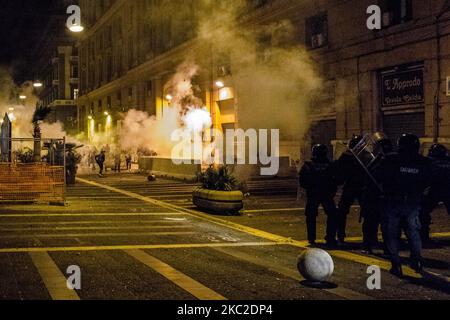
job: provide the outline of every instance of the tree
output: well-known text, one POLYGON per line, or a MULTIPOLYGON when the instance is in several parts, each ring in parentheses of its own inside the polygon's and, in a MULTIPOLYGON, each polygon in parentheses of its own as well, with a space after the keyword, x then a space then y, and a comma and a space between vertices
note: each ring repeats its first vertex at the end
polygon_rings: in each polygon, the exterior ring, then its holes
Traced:
POLYGON ((49 107, 41 106, 37 106, 35 111, 33 117, 32 121, 34 129, 33 136, 35 140, 34 143, 34 162, 40 162, 41 160, 41 140, 42 136, 41 133, 40 123, 46 119, 51 112, 51 108, 49 107))

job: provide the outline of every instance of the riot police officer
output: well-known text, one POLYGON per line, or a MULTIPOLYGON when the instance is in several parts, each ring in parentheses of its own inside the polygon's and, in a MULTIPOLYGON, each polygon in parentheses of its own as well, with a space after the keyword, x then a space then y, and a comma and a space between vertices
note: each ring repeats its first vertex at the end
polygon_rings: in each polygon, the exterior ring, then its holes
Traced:
MULTIPOLYGON (((378 234, 381 221, 381 202, 382 191, 376 183, 375 181, 367 177, 365 187, 363 193, 363 201, 361 210, 363 219, 363 242, 364 250, 371 254, 373 249, 378 243, 378 234)), ((378 132, 373 135, 374 142, 376 143, 374 147, 379 150, 373 150, 378 153, 377 158, 373 161, 368 169, 373 175, 385 157, 393 152, 394 148, 390 139, 384 134, 384 133, 378 132)), ((387 253, 386 246, 385 248, 384 248, 387 253)))
POLYGON ((361 165, 351 151, 360 143, 363 137, 359 136, 354 136, 349 143, 349 150, 343 154, 336 162, 336 173, 338 181, 338 185, 343 185, 343 192, 338 206, 337 229, 337 234, 339 243, 344 243, 346 236, 347 217, 350 212, 350 208, 357 200, 359 204, 362 204, 362 194, 366 179, 366 173, 361 165))
POLYGON ((432 183, 431 187, 424 196, 420 219, 422 227, 421 231, 422 241, 428 243, 431 241, 430 236, 430 226, 432 222, 431 214, 441 201, 445 204, 448 213, 450 214, 450 159, 446 147, 440 144, 434 144, 429 151, 429 157, 432 163, 432 183))
POLYGON ((382 225, 386 236, 385 240, 391 258, 392 266, 391 273, 400 277, 403 275, 399 253, 399 245, 398 232, 399 226, 402 226, 406 232, 411 252, 411 267, 419 273, 422 271, 422 256, 421 258, 422 244, 420 234, 420 228, 419 215, 421 204, 421 198, 424 191, 430 184, 431 168, 431 164, 429 160, 419 154, 420 146, 420 142, 417 136, 410 134, 403 134, 398 141, 398 153, 393 153, 387 156, 381 163, 376 175, 382 187, 384 192, 382 225))
POLYGON ((318 214, 318 209, 321 204, 327 216, 327 220, 326 241, 328 246, 336 246, 336 206, 334 200, 337 190, 337 184, 336 184, 332 162, 328 158, 328 151, 326 146, 322 145, 315 145, 312 150, 312 160, 305 163, 300 172, 299 177, 300 186, 306 190, 307 199, 305 215, 306 214, 307 231, 309 243, 315 246, 316 238, 316 221, 318 214))

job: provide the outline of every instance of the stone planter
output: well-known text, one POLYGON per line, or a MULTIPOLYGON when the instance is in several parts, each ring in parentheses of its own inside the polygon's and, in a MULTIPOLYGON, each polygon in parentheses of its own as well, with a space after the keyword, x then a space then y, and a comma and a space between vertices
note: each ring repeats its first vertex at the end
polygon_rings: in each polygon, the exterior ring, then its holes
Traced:
POLYGON ((193 203, 199 208, 206 211, 214 213, 223 214, 234 214, 240 211, 244 207, 243 202, 244 197, 242 191, 218 191, 208 190, 203 188, 199 188, 193 192, 193 203))

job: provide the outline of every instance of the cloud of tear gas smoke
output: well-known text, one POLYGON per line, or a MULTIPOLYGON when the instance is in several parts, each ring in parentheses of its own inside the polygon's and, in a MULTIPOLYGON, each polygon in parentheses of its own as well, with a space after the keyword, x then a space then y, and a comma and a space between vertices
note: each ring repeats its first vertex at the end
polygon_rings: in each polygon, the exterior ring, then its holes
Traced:
POLYGON ((232 0, 224 2, 219 2, 211 0, 202 0, 205 8, 214 7, 213 14, 201 14, 199 25, 199 36, 202 41, 210 44, 215 52, 220 52, 228 56, 230 60, 233 85, 236 89, 239 107, 238 116, 240 127, 244 129, 253 128, 257 129, 266 128, 280 129, 281 139, 296 140, 300 141, 309 130, 308 112, 311 94, 321 86, 322 81, 316 72, 314 64, 305 48, 298 44, 296 37, 296 27, 289 21, 281 21, 262 26, 249 25, 245 26, 238 24, 238 19, 241 15, 247 2, 243 0, 232 0))
MULTIPOLYGON (((130 145, 135 141, 139 144, 166 156, 173 146, 169 141, 168 133, 177 128, 186 128, 186 122, 199 122, 197 129, 203 125, 207 126, 210 117, 206 117, 202 120, 202 113, 197 111, 203 107, 203 103, 192 86, 192 77, 221 63, 229 64, 231 68, 231 83, 225 85, 235 87, 238 106, 237 118, 241 129, 280 129, 281 140, 294 141, 294 150, 285 150, 298 161, 300 145, 310 126, 308 116, 311 99, 315 90, 321 87, 322 81, 316 72, 315 65, 305 48, 298 44, 296 27, 289 21, 279 21, 263 25, 242 24, 242 14, 247 8, 247 0, 229 0, 220 2, 215 0, 199 0, 196 4, 197 21, 191 25, 197 25, 197 36, 201 45, 196 47, 194 51, 186 51, 186 62, 179 66, 177 72, 164 88, 173 96, 172 106, 179 114, 169 111, 169 115, 160 120, 132 111, 127 115, 121 141, 125 145, 130 145), (190 112, 194 112, 195 116, 186 116, 190 112)), ((173 7, 169 6, 163 14, 176 14, 178 20, 186 22, 186 16, 183 20, 179 17, 188 5, 174 0, 173 7)), ((184 34, 186 26, 179 22, 177 30, 172 30, 173 35, 184 34)))
MULTIPOLYGON (((201 96, 193 84, 193 78, 211 68, 211 52, 215 52, 213 60, 220 56, 227 56, 231 66, 232 78, 232 87, 236 88, 239 126, 244 129, 280 129, 281 139, 299 142, 293 147, 299 149, 300 143, 309 129, 308 110, 312 92, 320 87, 322 82, 308 53, 303 46, 299 45, 295 34, 297 29, 288 21, 281 21, 262 26, 244 26, 238 22, 247 2, 243 0, 229 0, 222 2, 214 0, 200 0, 195 4, 200 6, 197 16, 197 36, 202 44, 193 51, 186 51, 186 60, 178 68, 175 74, 165 85, 165 91, 172 96, 170 107, 164 109, 164 115, 158 119, 138 110, 131 110, 125 115, 119 140, 122 149, 133 151, 140 149, 156 152, 159 156, 169 157, 174 144, 170 138, 174 130, 181 129, 200 131, 211 126, 211 117, 205 109, 201 96)), ((186 17, 178 19, 180 12, 188 10, 188 5, 175 0, 166 10, 165 15, 176 14, 178 30, 172 30, 174 36, 185 33, 186 17)))
MULTIPOLYGON (((149 151, 163 157, 170 157, 172 149, 178 143, 171 141, 172 134, 175 130, 182 129, 188 131, 193 134, 200 135, 205 129, 210 127, 212 123, 211 117, 209 113, 204 107, 202 99, 196 96, 196 91, 192 83, 192 79, 198 74, 199 66, 188 60, 179 66, 176 72, 166 85, 165 89, 171 96, 170 106, 165 108, 162 116, 159 120, 154 116, 150 116, 144 112, 135 110, 131 110, 127 113, 123 122, 120 137, 120 144, 122 149, 134 152, 141 150, 149 151)), ((184 141, 188 144, 192 141, 184 141)))
MULTIPOLYGON (((0 116, 2 120, 6 113, 12 121, 12 132, 13 138, 33 138, 33 127, 32 120, 36 105, 39 99, 34 95, 32 82, 27 82, 18 87, 12 79, 10 70, 8 68, 0 67, 0 116), (19 99, 20 94, 26 96, 26 99, 22 100, 19 99)), ((50 124, 45 122, 40 125, 43 138, 53 138, 58 139, 66 137, 67 142, 78 143, 76 138, 68 136, 64 130, 63 124, 58 122, 50 124)), ((31 145, 22 144, 17 147, 31 147, 31 145)))

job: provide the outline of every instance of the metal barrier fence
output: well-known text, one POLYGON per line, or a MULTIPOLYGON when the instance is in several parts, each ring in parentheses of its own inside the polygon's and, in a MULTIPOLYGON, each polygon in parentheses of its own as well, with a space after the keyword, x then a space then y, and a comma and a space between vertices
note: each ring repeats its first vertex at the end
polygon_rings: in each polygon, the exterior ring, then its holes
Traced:
POLYGON ((63 166, 51 166, 47 164, 39 163, 24 164, 16 163, 0 163, 0 202, 34 202, 57 203, 65 203, 65 171, 63 166))
POLYGON ((2 158, 0 161, 0 203, 30 202, 37 203, 56 203, 61 204, 65 203, 66 179, 66 154, 65 139, 12 139, 0 138, 2 147, 2 158))

